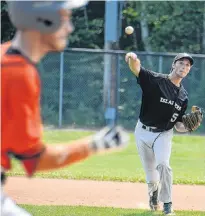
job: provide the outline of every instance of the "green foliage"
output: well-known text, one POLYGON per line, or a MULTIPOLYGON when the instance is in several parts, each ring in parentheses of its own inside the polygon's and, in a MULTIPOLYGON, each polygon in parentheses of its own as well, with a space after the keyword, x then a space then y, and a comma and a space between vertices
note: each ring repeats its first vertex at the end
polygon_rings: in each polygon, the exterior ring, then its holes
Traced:
MULTIPOLYGON (((203 16, 205 12, 205 5, 203 1, 195 1, 197 2, 189 1, 185 2, 167 1, 154 2, 146 1, 141 2, 137 2, 131 2, 127 3, 124 9, 123 14, 123 30, 126 25, 133 25, 136 29, 135 33, 137 38, 138 50, 143 51, 142 43, 146 42, 140 37, 142 25, 139 29, 140 21, 142 16, 147 21, 148 25, 149 34, 148 38, 148 42, 151 47, 149 51, 160 52, 179 52, 184 51, 192 53, 203 53, 203 46, 202 41, 204 36, 203 21, 203 16)), ((129 40, 130 47, 133 47, 133 39, 130 40, 130 36, 122 36, 125 38, 121 42, 122 49, 127 49, 127 40, 129 40), (123 45, 126 44, 126 47, 123 45)))
POLYGON ((185 52, 183 51, 194 53, 198 53, 202 52, 202 46, 201 44, 202 36, 199 32, 203 32, 203 22, 201 22, 203 19, 203 14, 200 8, 203 8, 203 2, 162 2, 157 5, 158 11, 162 12, 156 17, 154 23, 152 21, 152 34, 150 34, 149 42, 152 46, 152 51, 165 51, 169 50, 171 52, 185 52), (198 22, 197 26, 193 24, 198 22))
MULTIPOLYGON (((131 36, 126 36, 123 31, 119 45, 120 49, 127 50, 136 49, 139 51, 145 51, 144 43, 147 42, 152 49, 148 51, 163 52, 179 52, 184 51, 192 53, 203 53, 204 49, 203 44, 205 30, 203 24, 205 9, 205 5, 203 1, 189 1, 185 2, 169 1, 129 1, 124 4, 122 20, 122 31, 128 25, 134 26, 136 32, 131 36), (142 27, 140 23, 142 16, 148 24, 148 28, 149 34, 147 40, 148 41, 143 41, 142 35, 142 27)), ((73 11, 73 21, 75 28, 75 30, 69 38, 70 42, 69 47, 98 48, 103 48, 104 46, 105 2, 101 1, 92 1, 85 7, 73 11)), ((7 6, 5 1, 1 1, 2 37, 2 42, 9 40, 13 37, 15 30, 11 25, 7 13, 7 6)))
POLYGON ((11 40, 12 37, 14 36, 15 30, 11 24, 11 23, 8 16, 7 9, 7 5, 5 1, 1 1, 1 43, 11 40))
POLYGON ((76 27, 75 30, 75 32, 69 37, 70 47, 89 48, 95 48, 93 49, 101 48, 103 47, 103 43, 104 23, 103 19, 98 18, 91 20, 87 20, 87 26, 86 23, 85 17, 76 16, 75 18, 74 16, 74 23, 76 27))

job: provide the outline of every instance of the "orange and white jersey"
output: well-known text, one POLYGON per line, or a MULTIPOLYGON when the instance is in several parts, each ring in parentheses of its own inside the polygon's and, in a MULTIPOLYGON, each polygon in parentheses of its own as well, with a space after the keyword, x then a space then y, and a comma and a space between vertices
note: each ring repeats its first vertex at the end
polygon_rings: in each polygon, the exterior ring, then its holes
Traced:
POLYGON ((40 80, 37 68, 34 64, 25 57, 17 50, 12 48, 9 42, 1 45, 1 111, 2 115, 1 117, 2 121, 1 130, 1 166, 5 169, 11 169, 11 160, 9 155, 12 155, 21 160, 28 175, 30 175, 34 172, 37 161, 44 148, 42 140, 42 125, 40 111, 40 80))

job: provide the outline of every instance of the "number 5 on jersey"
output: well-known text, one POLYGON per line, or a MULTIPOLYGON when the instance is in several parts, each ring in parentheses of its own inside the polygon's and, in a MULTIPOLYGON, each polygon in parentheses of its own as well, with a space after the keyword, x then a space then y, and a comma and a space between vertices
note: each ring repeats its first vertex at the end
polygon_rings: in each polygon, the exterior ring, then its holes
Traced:
POLYGON ((172 116, 171 120, 169 121, 174 122, 175 122, 179 115, 178 113, 174 113, 172 116))

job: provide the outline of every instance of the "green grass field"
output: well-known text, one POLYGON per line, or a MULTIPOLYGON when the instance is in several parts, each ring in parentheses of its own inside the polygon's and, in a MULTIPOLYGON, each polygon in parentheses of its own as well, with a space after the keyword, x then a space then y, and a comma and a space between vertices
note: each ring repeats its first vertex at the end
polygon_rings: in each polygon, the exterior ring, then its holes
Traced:
MULTIPOLYGON (((77 206, 79 207, 67 206, 38 206, 22 205, 22 207, 23 207, 35 216, 51 216, 49 215, 56 216, 92 216, 90 215, 97 216, 152 216, 156 215, 147 210, 130 209, 110 208, 105 208, 89 207, 77 206)), ((176 211, 177 215, 178 216, 204 216, 205 212, 189 211, 176 211)), ((163 214, 159 212, 158 214, 157 212, 157 216, 162 216, 163 214)))
MULTIPOLYGON (((130 144, 124 151, 91 157, 85 161, 63 169, 58 171, 54 171, 47 173, 40 173, 35 176, 46 178, 84 179, 101 180, 123 181, 138 182, 145 182, 145 177, 136 148, 135 142, 133 134, 130 134, 131 139, 130 144)), ((195 136, 175 136, 173 140, 173 147, 171 160, 171 164, 174 174, 174 184, 200 184, 205 185, 205 137, 195 136)), ((35 216, 94 216, 151 216, 154 214, 149 211, 132 209, 106 208, 89 207, 77 206, 78 207, 70 206, 43 206, 21 205, 35 216)), ((52 143, 54 144, 73 140, 93 134, 92 133, 83 131, 84 132, 54 131, 46 131, 44 135, 44 139, 46 143, 52 143)), ((185 211, 177 211, 177 216, 205 216, 205 212, 185 211)), ((14 160, 13 163, 14 169, 8 175, 22 176, 24 173, 18 162, 14 160)), ((162 216, 159 212, 157 215, 162 216)))
MULTIPOLYGON (((131 139, 130 144, 126 149, 121 152, 96 156, 94 156, 82 162, 60 170, 47 173, 40 173, 36 175, 45 178, 55 178, 78 179, 108 180, 117 181, 144 182, 145 180, 144 172, 141 165, 137 151, 133 134, 130 134, 131 139)), ((174 174, 174 184, 201 184, 205 185, 205 137, 201 136, 175 136, 173 140, 173 147, 172 151, 171 164, 174 174)), ((45 131, 44 140, 48 143, 58 143, 77 139, 92 134, 91 132, 65 131, 45 131)), ((11 175, 20 176, 25 174, 18 162, 14 161, 13 163, 14 169, 8 174, 11 175)))

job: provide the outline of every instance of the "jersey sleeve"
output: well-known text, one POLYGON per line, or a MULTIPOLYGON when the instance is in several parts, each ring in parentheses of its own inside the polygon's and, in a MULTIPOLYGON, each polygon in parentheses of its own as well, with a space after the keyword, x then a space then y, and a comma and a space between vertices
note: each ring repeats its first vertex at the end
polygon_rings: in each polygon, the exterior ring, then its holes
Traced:
POLYGON ((141 87, 144 92, 145 92, 150 89, 155 85, 155 80, 157 79, 155 79, 158 75, 157 73, 146 69, 142 67, 140 69, 139 77, 137 77, 137 82, 141 87))
POLYGON ((188 105, 188 99, 186 99, 184 103, 181 111, 179 116, 177 120, 178 122, 182 122, 182 117, 186 112, 188 105))
POLYGON ((44 149, 44 146, 42 140, 42 128, 40 112, 40 92, 36 77, 37 72, 32 70, 26 71, 16 71, 11 80, 9 90, 9 94, 11 121, 10 129, 11 135, 10 141, 11 149, 10 147, 11 152, 17 159, 21 160, 27 173, 29 176, 33 174, 39 158, 44 149))

